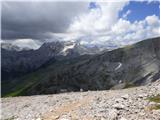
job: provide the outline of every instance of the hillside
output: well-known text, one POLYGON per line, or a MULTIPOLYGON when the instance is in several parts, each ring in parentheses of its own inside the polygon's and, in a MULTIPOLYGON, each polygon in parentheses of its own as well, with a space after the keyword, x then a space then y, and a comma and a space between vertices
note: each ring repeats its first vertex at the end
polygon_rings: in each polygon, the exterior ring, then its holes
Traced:
POLYGON ((116 89, 126 88, 132 86, 137 86, 146 84, 154 81, 160 77, 160 38, 153 38, 151 39, 145 40, 135 44, 121 48, 99 54, 93 55, 82 55, 75 58, 68 59, 46 63, 43 67, 32 73, 22 77, 14 80, 10 83, 6 83, 2 84, 2 95, 5 96, 29 95, 42 94, 48 94, 64 92, 79 91, 97 90, 116 89))
POLYGON ((158 81, 152 83, 145 86, 137 87, 126 89, 120 90, 98 91, 78 92, 66 93, 50 95, 39 95, 35 96, 17 97, 2 98, 2 120, 159 120, 160 116, 160 88, 160 80, 156 80, 158 81))

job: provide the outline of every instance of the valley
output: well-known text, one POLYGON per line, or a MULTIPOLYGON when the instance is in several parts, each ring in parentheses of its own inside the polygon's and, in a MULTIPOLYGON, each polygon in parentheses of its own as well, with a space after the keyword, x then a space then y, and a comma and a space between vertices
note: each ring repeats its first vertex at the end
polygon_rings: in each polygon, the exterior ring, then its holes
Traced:
MULTIPOLYGON (((153 39, 144 40, 135 44, 109 51, 102 52, 98 54, 90 54, 78 55, 73 57, 69 57, 65 56, 63 59, 58 56, 53 58, 49 62, 45 62, 41 67, 30 73, 16 78, 9 81, 2 81, 2 96, 11 96, 28 95, 51 94, 59 93, 64 92, 81 91, 96 90, 119 89, 126 88, 130 86, 138 86, 147 84, 152 82, 156 80, 160 77, 160 38, 151 38, 153 39)), ((40 49, 44 48, 42 46, 40 49)), ((47 47, 48 49, 51 47, 47 47)), ((3 66, 2 69, 3 72, 3 66)))

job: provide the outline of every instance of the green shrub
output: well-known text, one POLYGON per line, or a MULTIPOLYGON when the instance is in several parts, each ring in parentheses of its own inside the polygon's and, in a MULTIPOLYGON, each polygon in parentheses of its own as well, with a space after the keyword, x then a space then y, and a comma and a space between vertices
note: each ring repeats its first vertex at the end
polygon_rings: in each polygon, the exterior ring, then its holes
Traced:
POLYGON ((149 98, 149 100, 153 102, 160 103, 160 93, 159 95, 155 96, 149 98))
MULTIPOLYGON (((160 103, 160 94, 152 97, 147 98, 149 99, 149 101, 157 103, 160 103)), ((157 104, 153 106, 152 105, 150 109, 153 110, 153 109, 157 110, 160 109, 160 104, 157 104)))
POLYGON ((127 82, 124 87, 124 89, 129 88, 135 87, 137 86, 131 83, 129 83, 127 82))

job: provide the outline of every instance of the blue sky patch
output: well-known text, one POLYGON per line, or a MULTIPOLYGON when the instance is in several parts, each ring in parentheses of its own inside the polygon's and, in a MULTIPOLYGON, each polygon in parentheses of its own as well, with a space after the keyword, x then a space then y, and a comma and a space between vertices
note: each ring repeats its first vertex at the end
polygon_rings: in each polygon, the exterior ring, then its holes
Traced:
POLYGON ((89 7, 89 9, 96 9, 101 7, 95 2, 90 2, 89 7))
POLYGON ((148 3, 147 1, 143 2, 130 1, 130 2, 127 6, 126 5, 123 9, 119 14, 119 16, 121 19, 123 15, 129 10, 132 12, 127 16, 127 19, 131 22, 143 20, 148 16, 155 15, 159 17, 160 17, 160 9, 159 7, 160 3, 159 1, 153 2, 148 3))

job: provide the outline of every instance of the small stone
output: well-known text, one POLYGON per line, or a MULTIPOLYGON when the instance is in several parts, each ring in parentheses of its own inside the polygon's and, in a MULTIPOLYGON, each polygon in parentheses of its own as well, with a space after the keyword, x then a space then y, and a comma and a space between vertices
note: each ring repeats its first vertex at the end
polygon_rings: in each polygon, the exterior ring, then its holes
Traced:
POLYGON ((106 120, 106 118, 102 117, 101 116, 101 120, 106 120))
POLYGON ((144 116, 146 114, 144 112, 140 112, 139 115, 144 116))
POLYGON ((62 119, 58 119, 61 120, 71 120, 66 118, 60 118, 62 119))
POLYGON ((116 101, 114 102, 119 103, 123 101, 123 99, 122 98, 118 98, 114 100, 116 101))
POLYGON ((149 105, 153 106, 151 105, 156 105, 158 103, 153 102, 149 102, 149 105))
POLYGON ((109 120, 115 120, 118 115, 118 111, 116 109, 113 109, 109 110, 108 116, 109 120))
POLYGON ((81 92, 85 91, 81 88, 80 91, 81 92))
POLYGON ((147 96, 147 94, 141 94, 137 96, 140 98, 148 97, 147 96))
POLYGON ((118 110, 121 109, 124 109, 126 107, 122 104, 116 103, 118 104, 115 104, 112 106, 118 110))
POLYGON ((127 119, 123 117, 121 118, 119 119, 121 120, 127 120, 127 119))
POLYGON ((41 120, 41 118, 37 118, 36 120, 41 120))
POLYGON ((125 98, 125 100, 129 98, 129 95, 128 94, 124 94, 126 95, 121 96, 124 100, 125 98))

